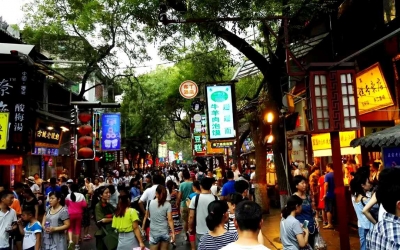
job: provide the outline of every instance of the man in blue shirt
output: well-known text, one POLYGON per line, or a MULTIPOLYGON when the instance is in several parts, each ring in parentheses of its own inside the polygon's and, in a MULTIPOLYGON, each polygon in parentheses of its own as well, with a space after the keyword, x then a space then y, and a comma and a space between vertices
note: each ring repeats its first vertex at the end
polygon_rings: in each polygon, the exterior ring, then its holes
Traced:
POLYGON ((334 182, 333 163, 328 163, 326 167, 326 172, 327 172, 324 179, 324 189, 325 193, 324 197, 325 203, 325 210, 327 214, 327 215, 328 224, 322 228, 327 229, 332 229, 334 228, 332 222, 332 215, 335 204, 335 196, 334 192, 335 186, 334 182))
POLYGON ((46 188, 45 193, 47 203, 46 204, 47 208, 49 206, 49 202, 47 201, 48 197, 48 194, 51 192, 61 192, 61 187, 56 185, 57 181, 58 180, 54 177, 53 177, 51 178, 50 179, 50 186, 46 188))
POLYGON ((223 200, 227 200, 230 195, 231 194, 236 192, 235 190, 234 183, 235 185, 234 174, 231 170, 228 170, 226 174, 227 179, 228 181, 223 185, 220 199, 223 200))

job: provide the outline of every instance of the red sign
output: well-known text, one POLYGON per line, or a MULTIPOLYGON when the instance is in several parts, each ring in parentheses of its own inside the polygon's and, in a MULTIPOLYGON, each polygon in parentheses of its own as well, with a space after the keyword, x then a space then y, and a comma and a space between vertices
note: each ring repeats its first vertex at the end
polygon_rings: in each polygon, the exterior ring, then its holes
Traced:
POLYGON ((53 160, 51 157, 48 162, 48 166, 53 166, 53 160))
POLYGON ((0 155, 0 165, 21 165, 23 164, 23 160, 21 156, 9 155, 0 155))

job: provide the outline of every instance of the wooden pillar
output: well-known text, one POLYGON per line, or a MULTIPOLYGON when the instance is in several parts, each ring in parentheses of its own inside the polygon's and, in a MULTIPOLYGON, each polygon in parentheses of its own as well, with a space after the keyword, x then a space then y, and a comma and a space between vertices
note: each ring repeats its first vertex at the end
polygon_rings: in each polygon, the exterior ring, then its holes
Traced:
POLYGON ((349 250, 350 248, 349 234, 348 225, 348 216, 344 216, 347 214, 346 209, 347 208, 345 194, 345 189, 343 181, 343 175, 341 153, 339 132, 335 131, 330 133, 331 141, 332 157, 334 172, 335 193, 337 213, 337 217, 339 224, 339 228, 338 228, 340 239, 340 249, 345 250, 349 250))

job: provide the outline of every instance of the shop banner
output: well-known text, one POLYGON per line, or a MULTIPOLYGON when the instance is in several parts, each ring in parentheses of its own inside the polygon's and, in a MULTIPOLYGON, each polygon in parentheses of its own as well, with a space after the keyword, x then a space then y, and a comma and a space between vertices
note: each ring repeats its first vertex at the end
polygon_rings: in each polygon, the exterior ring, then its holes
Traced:
POLYGON ((49 127, 49 125, 45 123, 41 123, 39 122, 36 130, 35 145, 38 146, 38 144, 45 144, 49 147, 54 148, 58 148, 59 146, 60 141, 61 137, 61 130, 59 127, 53 126, 49 127))
POLYGON ((384 163, 384 167, 387 168, 393 167, 400 166, 400 147, 384 147, 386 148, 382 148, 383 159, 384 163))
POLYGON ((232 95, 232 85, 211 86, 206 86, 207 106, 207 113, 208 139, 211 140, 224 140, 235 139, 234 119, 233 110, 234 106, 232 95))
POLYGON ((356 79, 357 93, 358 99, 359 115, 360 115, 394 105, 394 103, 392 98, 379 63, 376 63, 370 67, 358 73, 356 79))
POLYGON ((111 151, 120 150, 121 148, 121 133, 120 129, 121 123, 121 114, 119 113, 104 113, 101 117, 101 124, 102 128, 101 137, 101 147, 102 151, 111 151))
POLYGON ((167 158, 168 156, 168 147, 166 142, 161 142, 163 143, 158 144, 158 158, 167 158))
POLYGON ((206 155, 207 151, 207 130, 206 128, 207 120, 205 115, 195 114, 193 117, 192 122, 193 120, 192 127, 192 141, 193 155, 196 156, 202 156, 206 155))
POLYGON ((9 115, 9 113, 7 113, 3 112, 5 113, 0 113, 0 150, 4 150, 7 149, 8 133, 9 115))
MULTIPOLYGON (((312 135, 312 147, 314 151, 317 150, 330 149, 331 147, 331 142, 330 133, 324 133, 322 134, 312 135)), ((340 147, 349 147, 352 140, 356 138, 356 132, 354 131, 347 131, 345 132, 339 132, 340 142, 340 147)))

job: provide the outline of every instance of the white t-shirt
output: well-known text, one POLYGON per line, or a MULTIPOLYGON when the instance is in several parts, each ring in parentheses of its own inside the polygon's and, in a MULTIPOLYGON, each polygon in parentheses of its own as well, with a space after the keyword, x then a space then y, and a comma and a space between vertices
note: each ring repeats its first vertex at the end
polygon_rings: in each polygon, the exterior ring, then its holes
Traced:
POLYGON ((216 196, 218 195, 218 186, 216 185, 212 185, 210 189, 211 193, 216 196))
POLYGON ((254 182, 255 180, 255 172, 252 172, 250 175, 250 180, 252 181, 251 188, 255 188, 254 182))
POLYGON ((0 209, 0 248, 9 248, 9 234, 10 233, 6 232, 6 228, 12 225, 12 223, 17 221, 16 213, 15 210, 10 208, 6 213, 3 213, 0 209))
POLYGON ((240 173, 238 169, 237 169, 233 172, 234 174, 234 179, 235 181, 239 179, 240 173))
POLYGON ((35 195, 37 196, 37 193, 40 193, 40 188, 37 184, 33 184, 30 188, 35 195))
POLYGON ((235 242, 233 242, 222 248, 219 250, 270 250, 270 249, 261 244, 252 246, 248 246, 240 245, 235 242))
MULTIPOLYGON (((141 201, 146 204, 145 205, 147 208, 147 203, 155 198, 155 196, 156 190, 158 185, 153 185, 153 186, 145 190, 143 194, 140 198, 140 202, 141 201)), ((171 197, 169 192, 167 188, 167 199, 165 200, 170 201, 171 199, 171 197)))
MULTIPOLYGON (((215 196, 212 194, 200 194, 197 205, 196 212, 195 210, 196 216, 196 233, 199 234, 206 234, 209 230, 206 224, 206 220, 205 220, 208 215, 208 206, 211 202, 216 200, 215 196)), ((194 210, 195 206, 196 194, 191 200, 189 207, 189 209, 194 210)))
POLYGON ((36 244, 36 233, 42 233, 42 229, 41 225, 37 220, 31 227, 28 222, 27 226, 24 229, 23 250, 24 249, 28 249, 34 247, 36 244))

